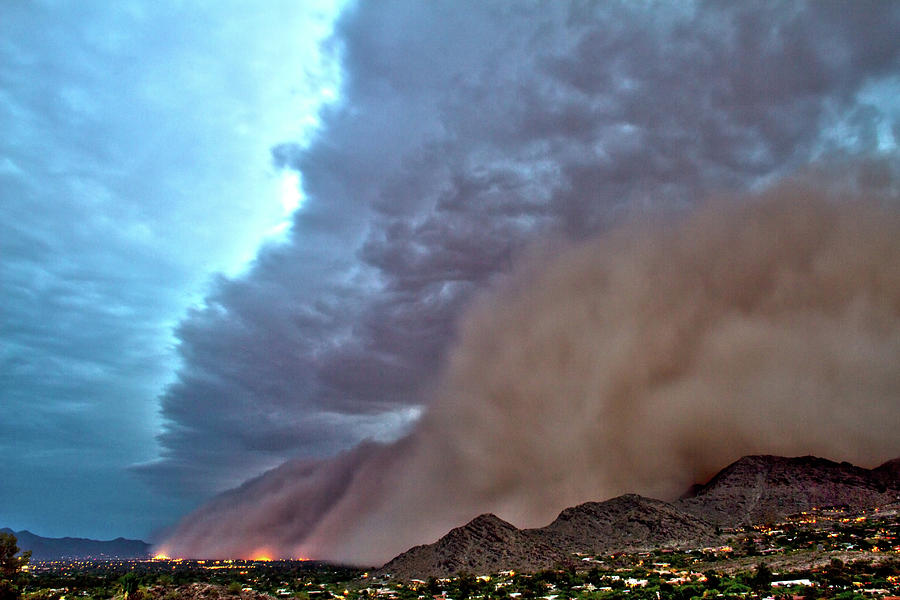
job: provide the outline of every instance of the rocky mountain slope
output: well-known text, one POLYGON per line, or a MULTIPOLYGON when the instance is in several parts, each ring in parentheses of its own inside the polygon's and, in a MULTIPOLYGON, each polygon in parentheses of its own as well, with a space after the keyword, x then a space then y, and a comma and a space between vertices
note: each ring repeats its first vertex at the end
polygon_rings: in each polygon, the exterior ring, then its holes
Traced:
POLYGON ((592 502, 566 509, 547 527, 521 530, 491 514, 480 516, 462 527, 456 528, 433 544, 417 546, 390 561, 379 571, 397 577, 446 576, 463 571, 474 573, 488 573, 503 570, 531 571, 574 562, 576 553, 595 554, 614 550, 697 544, 714 540, 714 527, 701 519, 678 510, 668 503, 635 495, 626 495, 603 502, 592 502))
POLYGON ((658 547, 685 547, 709 545, 717 540, 716 528, 769 521, 815 507, 845 506, 856 509, 889 504, 900 499, 900 459, 890 461, 872 470, 813 457, 747 456, 728 466, 704 485, 694 486, 689 496, 671 503, 630 494, 602 502, 590 502, 563 510, 554 522, 542 528, 521 530, 493 515, 483 515, 449 533, 434 543, 413 548, 387 563, 379 572, 401 578, 445 576, 460 572, 487 573, 510 569, 531 571, 577 561, 577 554, 593 554, 658 547))
POLYGON ((432 575, 445 576, 464 571, 472 573, 488 573, 502 569, 525 570, 536 570, 566 559, 568 555, 549 540, 531 530, 521 530, 492 514, 486 514, 477 517, 465 525, 454 529, 433 544, 417 546, 398 556, 384 566, 380 572, 403 578, 432 575))
POLYGON ((675 504, 679 509, 721 526, 732 526, 770 521, 815 507, 846 506, 857 509, 886 504, 897 500, 900 495, 900 459, 889 461, 875 469, 867 469, 811 456, 790 458, 774 456, 746 456, 722 470, 706 484, 694 489, 692 497, 679 499, 675 504))
POLYGON ((598 554, 616 550, 649 548, 663 546, 680 546, 712 541, 715 537, 714 526, 702 519, 679 510, 669 503, 633 494, 628 494, 602 502, 590 502, 566 509, 549 525, 533 532, 538 532, 555 546, 564 550, 569 554, 577 552, 591 554, 598 554))

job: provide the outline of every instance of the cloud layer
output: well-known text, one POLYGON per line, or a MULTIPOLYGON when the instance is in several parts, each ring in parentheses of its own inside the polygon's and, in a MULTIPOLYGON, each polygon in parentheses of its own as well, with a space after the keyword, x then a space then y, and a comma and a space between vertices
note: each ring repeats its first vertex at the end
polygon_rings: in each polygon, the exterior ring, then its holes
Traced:
POLYGON ((272 150, 276 164, 302 173, 306 202, 296 213, 288 244, 262 252, 247 275, 218 281, 201 308, 187 315, 177 332, 183 367, 162 398, 161 459, 140 469, 158 488, 196 497, 219 491, 292 457, 328 457, 367 438, 387 442, 407 432, 431 397, 430 388, 447 355, 457 320, 476 292, 510 269, 519 252, 545 235, 572 240, 587 239, 636 214, 679 212, 711 193, 751 190, 818 161, 822 164, 895 155, 900 114, 894 94, 900 45, 895 35, 900 19, 897 7, 883 3, 777 3, 763 7, 701 2, 653 6, 631 3, 524 5, 395 2, 357 5, 343 14, 331 43, 343 57, 342 101, 322 112, 320 134, 308 148, 286 143, 272 150))
POLYGON ((518 525, 545 525, 564 507, 631 491, 671 499, 737 457, 750 453, 813 454, 872 466, 900 454, 895 425, 900 409, 900 198, 851 200, 798 184, 787 184, 756 198, 711 204, 686 217, 628 224, 590 241, 536 251, 467 312, 429 408, 410 435, 391 445, 366 444, 322 462, 292 461, 224 495, 185 518, 163 549, 172 555, 206 557, 269 555, 302 556, 377 565, 415 544, 426 543, 480 513, 491 511, 518 525))

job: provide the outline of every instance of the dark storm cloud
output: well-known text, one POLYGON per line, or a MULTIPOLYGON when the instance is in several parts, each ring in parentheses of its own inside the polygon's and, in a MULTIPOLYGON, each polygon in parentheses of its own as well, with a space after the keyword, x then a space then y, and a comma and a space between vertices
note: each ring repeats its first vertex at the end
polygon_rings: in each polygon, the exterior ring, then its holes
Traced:
POLYGON ((163 397, 162 460, 140 468, 165 486, 206 494, 293 456, 324 457, 365 438, 392 439, 415 418, 444 359, 458 318, 474 293, 510 267, 515 256, 538 237, 589 237, 636 213, 679 210, 714 192, 742 191, 825 160, 896 152, 896 98, 885 92, 898 69, 900 8, 888 3, 677 3, 657 5, 630 3, 470 3, 363 3, 343 15, 333 42, 343 53, 343 99, 322 113, 323 129, 307 149, 288 142, 272 150, 275 163, 301 172, 307 200, 296 214, 289 244, 264 252, 246 276, 219 281, 204 308, 188 315, 178 330, 183 367, 163 397))

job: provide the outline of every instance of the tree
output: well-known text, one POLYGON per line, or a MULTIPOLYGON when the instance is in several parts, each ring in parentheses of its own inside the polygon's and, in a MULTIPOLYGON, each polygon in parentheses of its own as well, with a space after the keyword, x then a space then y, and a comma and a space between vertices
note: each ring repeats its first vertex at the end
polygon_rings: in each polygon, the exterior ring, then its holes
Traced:
POLYGON ((134 571, 129 572, 119 579, 119 582, 122 588, 124 600, 128 600, 129 597, 136 598, 140 598, 139 588, 140 578, 134 571))
POLYGON ((772 580, 772 572, 768 566, 764 563, 759 563, 752 580, 753 587, 758 590, 767 589, 769 588, 772 580))
POLYGON ((442 586, 437 580, 434 576, 429 576, 426 586, 429 594, 433 596, 440 594, 443 590, 442 586))
POLYGON ((470 598, 477 589, 477 581, 474 575, 464 571, 457 574, 457 583, 458 597, 462 599, 470 598))
POLYGON ((30 561, 31 551, 21 552, 17 544, 17 538, 11 533, 0 532, 0 600, 16 600, 20 597, 19 582, 19 574, 22 568, 30 561))

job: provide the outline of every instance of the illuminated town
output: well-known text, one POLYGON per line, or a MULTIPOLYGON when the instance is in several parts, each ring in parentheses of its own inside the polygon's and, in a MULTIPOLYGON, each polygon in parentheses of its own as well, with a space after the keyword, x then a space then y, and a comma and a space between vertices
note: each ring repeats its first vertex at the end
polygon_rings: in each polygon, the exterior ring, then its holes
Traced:
POLYGON ((813 509, 777 522, 722 530, 722 545, 690 549, 659 548, 649 551, 573 556, 570 564, 535 573, 461 573, 451 578, 426 577, 404 580, 377 571, 335 566, 308 560, 274 560, 262 555, 253 560, 192 560, 159 556, 143 560, 85 560, 34 562, 26 568, 30 579, 23 596, 28 600, 120 599, 137 600, 217 599, 264 600, 271 598, 371 600, 460 600, 476 598, 564 600, 731 598, 833 598, 844 600, 900 597, 900 509, 897 505, 854 514, 839 508, 813 509))

